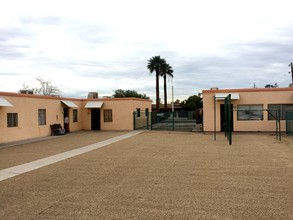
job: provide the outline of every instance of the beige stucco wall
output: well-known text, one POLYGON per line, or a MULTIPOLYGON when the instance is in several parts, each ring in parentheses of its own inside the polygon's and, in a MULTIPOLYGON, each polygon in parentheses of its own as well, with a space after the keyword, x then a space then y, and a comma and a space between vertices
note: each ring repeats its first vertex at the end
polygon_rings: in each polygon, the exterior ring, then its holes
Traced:
MULTIPOLYGON (((88 101, 103 101, 103 105, 100 110, 101 126, 101 130, 133 130, 133 112, 136 111, 136 108, 139 108, 144 111, 147 107, 151 112, 151 106, 152 102, 149 100, 145 100, 133 98, 122 98, 116 99, 112 99, 105 99, 83 100, 83 106, 85 106, 88 101), (112 109, 112 115, 113 119, 112 122, 104 122, 104 110, 109 110, 112 109)), ((83 128, 87 130, 91 129, 91 109, 84 109, 83 116, 83 128)))
MULTIPOLYGON (((59 99, 52 98, 40 96, 24 95, 12 94, 14 95, 4 95, 0 93, 0 96, 4 98, 8 101, 14 106, 10 107, 0 107, 0 143, 2 143, 32 138, 39 137, 47 136, 51 134, 50 124, 60 123, 63 127, 64 123, 63 108, 66 107, 59 99), (18 127, 7 127, 7 113, 18 113, 18 127), (38 109, 46 109, 46 125, 39 125, 38 118, 38 109)), ((73 112, 72 108, 69 108, 69 112, 70 130, 73 131, 79 130, 82 128, 82 124, 79 118, 79 121, 74 123, 72 122, 73 118, 73 112)), ((77 101, 71 101, 79 106, 81 104, 77 101)), ((79 112, 81 108, 76 108, 79 112)))
MULTIPOLYGON (((238 105, 245 105, 262 104, 264 109, 268 109, 268 104, 293 104, 293 88, 267 88, 265 89, 240 89, 218 90, 203 90, 203 106, 204 122, 203 127, 204 131, 214 131, 214 97, 216 93, 239 93, 241 99, 237 100, 232 100, 233 109, 236 110, 238 105)), ((237 112, 235 111, 233 113, 233 121, 234 131, 275 131, 276 127, 276 120, 268 120, 268 114, 265 110, 263 113, 263 120, 257 121, 237 121, 237 112)), ((225 103, 223 100, 216 100, 216 131, 220 131, 220 105, 225 103)), ((285 129, 285 120, 281 120, 281 130, 284 131, 285 129)))
POLYGON ((138 108, 144 109, 147 108, 151 111, 151 101, 134 98, 110 99, 79 99, 65 98, 49 97, 25 94, 7 93, 0 92, 0 96, 4 98, 12 104, 12 107, 6 107, 0 106, 0 144, 3 143, 39 137, 49 136, 51 133, 50 124, 60 123, 64 127, 64 108, 68 108, 69 114, 69 126, 71 132, 81 130, 91 130, 91 109, 86 109, 84 107, 88 101, 103 101, 104 103, 100 111, 101 123, 101 130, 133 130, 133 112, 138 108), (7 113, 18 113, 18 127, 7 127, 7 113), (38 125, 38 109, 46 109, 46 125, 38 125), (106 109, 112 109, 113 121, 111 122, 104 122, 104 117, 103 110, 106 109), (79 107, 76 108, 69 108, 60 101, 63 100, 67 100, 72 102, 79 107), (78 121, 73 123, 73 109, 77 109, 78 113, 78 121))

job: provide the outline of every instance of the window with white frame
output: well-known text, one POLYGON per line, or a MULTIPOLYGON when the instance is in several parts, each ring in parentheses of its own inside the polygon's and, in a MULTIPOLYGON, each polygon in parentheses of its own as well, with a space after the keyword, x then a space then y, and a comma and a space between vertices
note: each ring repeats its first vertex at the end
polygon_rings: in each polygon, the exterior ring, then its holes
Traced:
POLYGON ((38 109, 38 119, 39 125, 46 125, 46 109, 38 109))
POLYGON ((238 105, 237 108, 237 120, 241 121, 248 120, 263 120, 263 105, 238 105))
POLYGON ((18 113, 7 113, 7 127, 17 127, 18 125, 18 113))

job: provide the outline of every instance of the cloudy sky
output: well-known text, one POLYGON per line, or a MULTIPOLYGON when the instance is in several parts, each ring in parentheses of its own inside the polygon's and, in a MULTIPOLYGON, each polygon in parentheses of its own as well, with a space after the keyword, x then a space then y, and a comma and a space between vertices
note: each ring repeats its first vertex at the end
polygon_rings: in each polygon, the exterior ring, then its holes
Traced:
MULTIPOLYGON (((36 77, 42 77, 61 89, 64 97, 86 97, 88 92, 95 91, 101 96, 109 96, 117 89, 130 89, 148 95, 155 101, 155 74, 150 74, 146 67, 148 58, 159 55, 174 68, 174 91, 175 99, 183 100, 206 89, 213 87, 226 88, 251 88, 255 85, 259 88, 276 83, 281 87, 287 87, 291 81, 288 64, 293 61, 293 0, 287 0, 175 0, 45 0, 1 0, 0 15, 0 91, 17 92, 25 85, 37 87, 36 77)), ((171 90, 172 80, 168 79, 168 99, 171 99, 171 90)), ((163 79, 159 82, 163 89, 163 79)), ((161 98, 164 93, 161 88, 161 98)))

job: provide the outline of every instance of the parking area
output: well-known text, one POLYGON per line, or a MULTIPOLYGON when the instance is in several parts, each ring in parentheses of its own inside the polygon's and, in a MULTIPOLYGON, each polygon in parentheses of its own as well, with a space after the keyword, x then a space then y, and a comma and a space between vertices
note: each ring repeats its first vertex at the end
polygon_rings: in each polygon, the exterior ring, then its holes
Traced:
MULTIPOLYGON (((233 145, 229 145, 226 139, 219 135, 217 141, 213 141, 212 135, 206 135, 202 133, 160 132, 143 132, 136 135, 74 157, 4 180, 0 182, 0 219, 293 219, 293 137, 283 137, 281 142, 277 141, 273 135, 234 135, 233 140, 233 145)), ((77 132, 69 135, 51 139, 4 148, 0 149, 0 165, 3 169, 75 149, 126 134, 126 132, 77 132)))

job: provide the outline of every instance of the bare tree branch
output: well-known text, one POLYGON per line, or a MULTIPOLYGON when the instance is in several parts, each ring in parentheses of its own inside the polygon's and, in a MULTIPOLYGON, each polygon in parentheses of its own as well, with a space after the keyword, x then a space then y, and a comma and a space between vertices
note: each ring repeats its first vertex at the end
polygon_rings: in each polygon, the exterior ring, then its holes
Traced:
POLYGON ((38 88, 34 88, 34 93, 36 94, 40 94, 46 96, 61 96, 62 92, 58 87, 52 85, 52 84, 51 80, 45 80, 41 77, 40 76, 35 79, 40 83, 40 87, 38 88))

